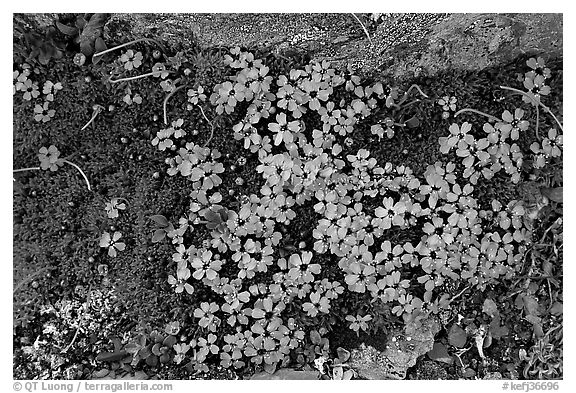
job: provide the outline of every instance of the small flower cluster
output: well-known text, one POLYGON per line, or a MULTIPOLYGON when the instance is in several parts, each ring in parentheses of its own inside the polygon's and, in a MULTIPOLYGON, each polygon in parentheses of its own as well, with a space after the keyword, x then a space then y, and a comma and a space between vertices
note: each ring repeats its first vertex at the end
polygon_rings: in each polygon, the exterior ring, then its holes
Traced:
MULTIPOLYGON (((252 363, 270 372, 296 358, 311 361, 328 352, 326 330, 297 325, 294 314, 320 322, 351 293, 387 308, 394 315, 405 318, 439 312, 449 307, 447 287, 464 281, 480 290, 502 277, 509 277, 517 271, 532 234, 518 202, 510 201, 504 210, 497 200, 490 211, 481 210, 474 193, 478 183, 504 169, 515 182, 519 181, 523 155, 515 141, 529 128, 522 109, 502 113, 502 120, 476 131, 470 123, 450 125, 449 135, 440 139, 440 151, 445 154, 454 152, 457 160, 429 165, 422 176, 416 176, 408 166, 379 163, 366 148, 345 155, 340 141, 350 138, 360 120, 370 121, 376 108, 393 108, 398 93, 378 82, 365 87, 351 70, 339 74, 326 62, 309 64, 273 78, 268 67, 251 53, 232 48, 224 62, 237 73, 214 87, 209 99, 220 116, 244 110, 233 129, 234 137, 259 160, 255 170, 263 179, 258 192, 238 195, 236 203, 224 208, 220 192, 222 167, 219 151, 189 143, 178 150, 176 156, 166 160, 170 176, 179 173, 192 181, 189 211, 168 234, 177 251, 171 257, 178 267, 168 278, 169 284, 183 297, 209 290, 218 296, 202 300, 194 312, 199 328, 192 339, 172 344, 177 364, 187 359, 190 370, 205 370, 205 361, 218 359, 223 367, 241 368, 252 363), (313 246, 310 251, 305 241, 297 253, 284 229, 296 219, 297 207, 310 202, 313 246), (210 232, 207 239, 190 239, 183 234, 201 224, 210 232), (413 241, 392 240, 391 234, 405 229, 420 235, 413 241), (325 258, 335 260, 333 267, 321 262, 325 258)), ((159 133, 153 142, 161 150, 176 151, 170 138, 184 136, 181 122, 159 133)), ((362 311, 346 317, 352 331, 369 331, 373 313, 362 311)), ((389 117, 371 129, 380 138, 393 135, 395 123, 389 117)), ((204 87, 189 90, 190 106, 203 101, 204 87)), ((544 147, 554 155, 559 142, 551 133, 544 147)), ((454 112, 456 100, 446 96, 443 105, 454 112)))
POLYGON ((551 74, 550 69, 546 67, 544 59, 541 56, 536 58, 531 58, 525 62, 531 70, 525 73, 523 83, 524 86, 527 90, 528 94, 532 99, 527 97, 523 97, 523 100, 528 103, 535 104, 532 100, 533 99, 537 102, 539 102, 541 97, 550 94, 550 87, 546 85, 546 79, 550 78, 551 74))
MULTIPOLYGON (((29 78, 32 73, 32 68, 27 64, 22 64, 22 72, 17 70, 13 71, 13 79, 15 83, 13 86, 13 95, 20 91, 24 100, 29 101, 35 100, 40 97, 40 91, 38 83, 29 78)), ((34 121, 46 123, 51 120, 55 115, 55 110, 50 108, 50 103, 54 101, 54 97, 57 92, 64 88, 60 82, 54 83, 48 79, 43 85, 42 92, 45 100, 41 103, 36 103, 34 106, 34 121)))

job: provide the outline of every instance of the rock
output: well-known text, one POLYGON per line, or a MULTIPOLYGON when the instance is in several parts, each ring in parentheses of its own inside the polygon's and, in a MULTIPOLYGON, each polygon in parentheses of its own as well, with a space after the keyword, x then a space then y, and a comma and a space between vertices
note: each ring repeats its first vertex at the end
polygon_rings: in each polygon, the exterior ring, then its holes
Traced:
POLYGON ((440 331, 440 324, 434 319, 430 318, 422 321, 408 323, 403 331, 398 331, 390 335, 386 345, 386 350, 382 352, 372 347, 361 344, 360 348, 352 350, 349 362, 350 366, 357 372, 360 377, 371 380, 394 379, 405 379, 407 370, 415 365, 418 358, 431 350, 434 344, 434 336, 440 331))
POLYGON ((253 380, 319 380, 320 378, 318 371, 303 371, 291 369, 285 368, 287 369, 281 369, 272 374, 265 372, 260 372, 253 375, 250 379, 253 380))
POLYGON ((116 38, 120 29, 124 41, 134 38, 153 36, 172 45, 190 47, 197 43, 204 47, 219 45, 247 47, 267 47, 278 53, 306 49, 315 61, 329 60, 336 67, 344 66, 348 63, 364 71, 380 70, 383 76, 400 77, 415 74, 420 68, 429 75, 451 68, 478 70, 509 62, 521 54, 533 52, 545 53, 548 58, 562 56, 563 40, 563 14, 530 14, 526 13, 510 14, 443 14, 417 13, 391 14, 381 20, 375 29, 369 32, 374 45, 370 45, 361 28, 351 15, 341 14, 114 14, 107 26, 109 36, 116 38))

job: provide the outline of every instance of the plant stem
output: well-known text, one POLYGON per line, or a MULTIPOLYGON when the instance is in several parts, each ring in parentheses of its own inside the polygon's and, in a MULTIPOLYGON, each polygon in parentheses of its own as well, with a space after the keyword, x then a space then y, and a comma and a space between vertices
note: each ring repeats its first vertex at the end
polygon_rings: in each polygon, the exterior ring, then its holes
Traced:
POLYGON ((539 106, 536 106, 536 120, 535 133, 538 140, 539 141, 541 141, 541 139, 539 135, 539 106))
POLYGON ((67 160, 63 159, 62 158, 62 162, 66 163, 76 168, 81 174, 84 178, 87 184, 88 190, 91 191, 91 187, 88 179, 84 172, 82 171, 80 167, 79 167, 75 164, 67 160))
POLYGON ((38 167, 30 167, 28 168, 14 169, 13 172, 14 173, 22 172, 32 170, 39 170, 42 168, 38 167))
POLYGON ((209 123, 211 123, 209 119, 206 117, 205 112, 204 112, 202 107, 199 105, 197 105, 199 108, 205 120, 209 123))
POLYGON ((122 78, 114 80, 110 79, 108 81, 113 84, 116 83, 127 81, 135 80, 151 76, 159 75, 164 72, 173 73, 173 71, 170 71, 164 70, 162 71, 153 71, 149 73, 144 74, 131 77, 122 78))
POLYGON ((361 26, 370 43, 371 47, 373 44, 373 43, 369 34, 368 31, 365 26, 357 16, 353 13, 351 13, 352 15, 358 22, 361 26))
POLYGON ((454 116, 455 117, 456 117, 460 114, 466 112, 471 112, 482 115, 488 118, 493 121, 499 121, 499 119, 494 116, 477 110, 470 108, 463 108, 455 113, 454 116))
POLYGON ((417 89, 418 91, 423 97, 428 98, 429 98, 420 88, 417 84, 413 84, 407 91, 405 94, 406 95, 410 94, 411 90, 413 89, 417 89))
POLYGON ((100 112, 102 111, 103 107, 99 105, 96 105, 93 111, 93 114, 91 118, 81 129, 81 131, 85 130, 95 119, 100 112))
POLYGON ((211 131, 210 136, 203 146, 204 147, 206 147, 210 142, 213 137, 214 133, 214 129, 215 127, 214 123, 209 120, 206 115, 203 109, 200 105, 197 104, 204 118, 211 126, 211 131))
POLYGON ((184 87, 184 85, 177 87, 174 90, 168 94, 164 100, 163 105, 164 121, 165 125, 168 125, 167 115, 167 111, 166 106, 167 108, 167 102, 169 99, 169 98, 173 96, 176 92, 184 87))
POLYGON ((165 50, 163 46, 157 41, 153 39, 147 38, 140 38, 117 46, 94 54, 93 57, 98 57, 115 50, 133 44, 140 42, 150 42, 154 43, 158 46, 165 52, 165 50))
POLYGON ((414 84, 410 86, 410 87, 404 94, 401 100, 396 104, 394 104, 397 109, 401 109, 401 105, 407 100, 412 90, 415 89, 425 98, 429 98, 419 87, 418 85, 414 84))
POLYGON ((535 104, 540 106, 555 120, 559 127, 563 134, 563 129, 562 125, 550 109, 541 102, 533 97, 527 94, 527 93, 517 89, 505 86, 500 86, 501 89, 512 91, 518 94, 520 94, 524 96, 529 98, 535 104))

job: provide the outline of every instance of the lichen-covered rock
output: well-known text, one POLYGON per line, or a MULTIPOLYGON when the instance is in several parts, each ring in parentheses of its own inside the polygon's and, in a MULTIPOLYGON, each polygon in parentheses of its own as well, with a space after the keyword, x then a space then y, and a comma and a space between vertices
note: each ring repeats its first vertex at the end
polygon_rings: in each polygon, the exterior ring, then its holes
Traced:
POLYGON ((415 365, 418 358, 431 350, 434 344, 434 336, 440 331, 440 325, 435 319, 432 318, 421 321, 408 323, 403 331, 396 332, 389 337, 384 351, 379 351, 373 347, 362 344, 359 349, 352 349, 349 362, 350 366, 355 369, 359 376, 366 379, 376 380, 385 379, 405 379, 407 370, 415 365))
POLYGON ((144 36, 153 36, 172 44, 191 46, 195 41, 204 47, 219 46, 238 46, 250 48, 269 48, 278 53, 293 51, 306 51, 315 61, 328 60, 336 67, 350 64, 365 71, 377 71, 387 76, 398 77, 410 77, 423 72, 431 75, 449 68, 457 68, 478 70, 511 61, 520 54, 532 52, 545 54, 550 57, 562 56, 563 40, 562 31, 563 19, 562 14, 462 14, 418 13, 382 14, 375 28, 370 29, 371 45, 358 22, 349 14, 182 14, 115 14, 109 24, 109 31, 112 39, 125 38, 127 34, 138 38, 144 36))

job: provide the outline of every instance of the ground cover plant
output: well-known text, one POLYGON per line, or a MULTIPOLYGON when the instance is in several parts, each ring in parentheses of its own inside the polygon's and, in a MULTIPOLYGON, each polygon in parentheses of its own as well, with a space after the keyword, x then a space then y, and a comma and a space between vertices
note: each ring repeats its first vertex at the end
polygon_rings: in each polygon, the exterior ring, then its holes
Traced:
MULTIPOLYGON (((57 379, 135 376, 179 379, 202 378, 248 378, 256 372, 273 373, 282 368, 317 370, 319 379, 346 379, 359 377, 346 364, 350 350, 362 342, 381 341, 397 328, 434 319, 443 327, 428 358, 441 363, 451 378, 482 378, 497 372, 509 379, 562 378, 562 59, 546 59, 546 54, 528 54, 505 66, 481 71, 454 70, 410 80, 381 80, 377 74, 361 75, 351 68, 333 69, 328 62, 311 62, 304 53, 290 58, 252 48, 169 48, 151 37, 106 44, 98 33, 89 51, 68 36, 71 16, 63 15, 51 41, 14 47, 14 377, 21 379, 57 379), (40 56, 57 40, 58 56, 40 56)), ((100 18, 87 15, 77 19, 79 31, 100 18)), ((425 378, 421 362, 409 376, 425 378)))

